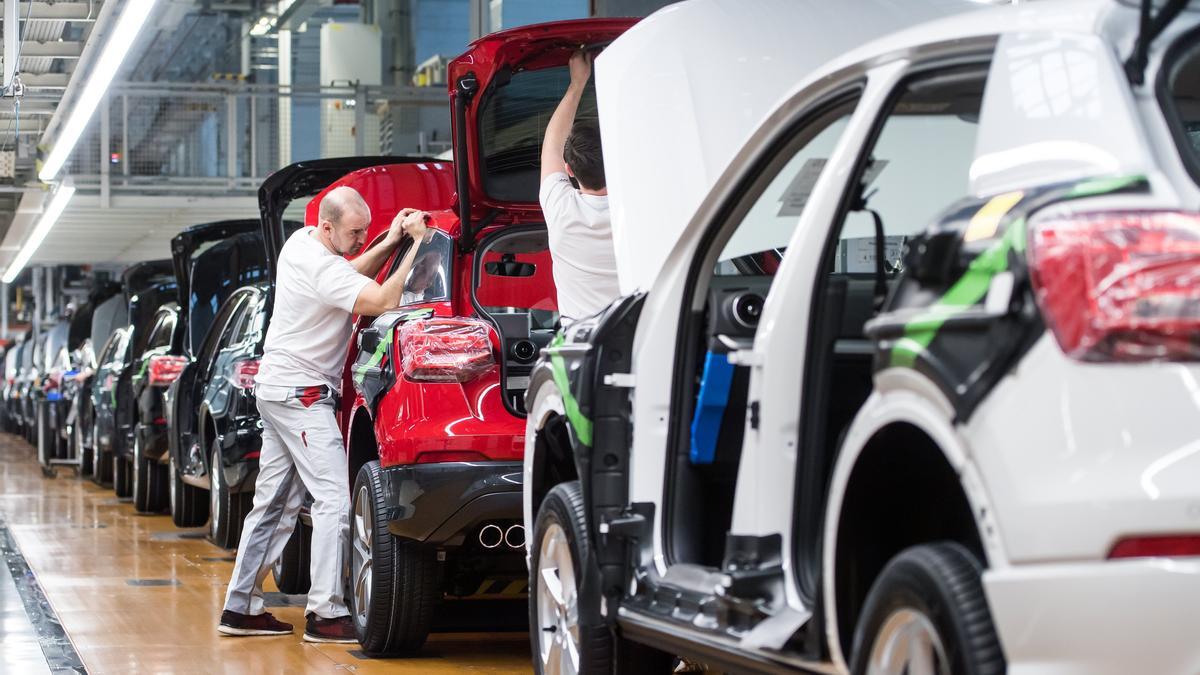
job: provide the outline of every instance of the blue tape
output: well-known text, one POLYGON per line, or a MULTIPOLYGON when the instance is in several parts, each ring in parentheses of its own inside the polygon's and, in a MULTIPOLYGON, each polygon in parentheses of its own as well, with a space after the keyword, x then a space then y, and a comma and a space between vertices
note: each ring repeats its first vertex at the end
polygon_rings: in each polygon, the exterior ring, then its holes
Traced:
POLYGON ((728 402, 735 367, 728 362, 728 355, 709 351, 706 356, 697 405, 691 428, 690 460, 694 464, 710 464, 714 461, 721 424, 728 402))

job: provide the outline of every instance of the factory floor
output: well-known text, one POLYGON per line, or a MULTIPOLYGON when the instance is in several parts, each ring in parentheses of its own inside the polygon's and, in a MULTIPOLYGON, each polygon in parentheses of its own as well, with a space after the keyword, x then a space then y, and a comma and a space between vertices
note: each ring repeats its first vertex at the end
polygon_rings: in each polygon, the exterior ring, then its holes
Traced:
POLYGON ((439 673, 443 672, 526 673, 531 671, 527 632, 434 633, 419 657, 400 659, 371 659, 355 645, 313 645, 302 641, 304 597, 272 593, 267 597, 271 613, 298 628, 292 636, 239 638, 223 637, 215 631, 235 554, 208 543, 202 530, 175 529, 168 515, 136 515, 130 502, 116 498, 112 490, 78 478, 73 469, 61 467, 54 478, 44 478, 32 447, 15 435, 0 434, 0 543, 10 574, 0 573, 0 673, 77 672, 100 673, 327 673, 342 672, 439 673))

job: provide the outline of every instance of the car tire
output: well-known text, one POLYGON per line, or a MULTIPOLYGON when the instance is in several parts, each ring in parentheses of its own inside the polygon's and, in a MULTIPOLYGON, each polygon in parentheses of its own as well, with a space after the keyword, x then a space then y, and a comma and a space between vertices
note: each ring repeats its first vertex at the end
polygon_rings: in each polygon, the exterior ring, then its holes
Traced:
POLYGON ((114 454, 112 459, 113 471, 113 488, 118 498, 129 498, 133 495, 132 486, 132 461, 127 458, 114 454))
POLYGON ((140 438, 135 438, 134 448, 132 487, 135 510, 142 513, 159 513, 167 506, 168 494, 166 478, 166 466, 155 460, 144 456, 143 448, 140 438))
POLYGON ((174 525, 183 528, 197 527, 203 525, 208 519, 209 505, 207 491, 188 484, 182 480, 180 471, 173 454, 169 457, 168 470, 168 500, 174 525))
POLYGON ((350 586, 347 602, 363 652, 371 656, 390 656, 414 653, 422 647, 428 636, 440 595, 440 568, 434 548, 394 537, 388 529, 387 507, 382 490, 382 474, 379 463, 376 459, 360 468, 355 484, 351 508, 349 544, 350 586))
POLYGON ((71 434, 71 443, 75 450, 76 459, 79 459, 79 477, 88 477, 92 474, 93 468, 91 450, 83 444, 83 435, 80 429, 80 425, 77 421, 72 427, 71 434))
POLYGON ((230 549, 236 548, 239 542, 243 522, 252 506, 253 493, 233 493, 225 478, 219 439, 214 438, 210 454, 211 462, 209 500, 209 535, 212 542, 221 548, 230 549))
POLYGON ((963 675, 1002 675, 1006 670, 1005 658, 994 627, 981 582, 982 564, 967 548, 953 541, 912 546, 897 555, 887 564, 868 592, 854 635, 851 661, 853 674, 858 675, 874 672, 900 672, 911 663, 913 654, 919 653, 941 668, 935 671, 963 675), (897 640, 905 635, 909 640, 897 640))
POLYGON ((586 561, 590 560, 591 545, 587 525, 587 516, 579 481, 557 484, 544 499, 536 517, 530 569, 530 638, 535 673, 574 671, 584 675, 595 673, 671 673, 674 659, 670 654, 632 641, 616 638, 600 616, 584 617, 578 599, 586 561), (574 649, 579 663, 563 663, 571 651, 566 641, 572 639, 572 635, 578 636, 574 649), (554 592, 550 581, 551 577, 558 582, 558 593, 554 592), (571 627, 569 617, 576 616, 576 625, 571 627))
POLYGON ((93 452, 92 463, 93 467, 92 478, 93 482, 99 485, 104 486, 110 485, 113 480, 113 465, 112 454, 108 452, 100 445, 99 440, 100 436, 98 426, 96 425, 93 432, 93 452))
POLYGON ((286 594, 306 594, 310 587, 310 566, 311 528, 298 521, 280 557, 273 566, 272 570, 274 582, 279 591, 286 594))

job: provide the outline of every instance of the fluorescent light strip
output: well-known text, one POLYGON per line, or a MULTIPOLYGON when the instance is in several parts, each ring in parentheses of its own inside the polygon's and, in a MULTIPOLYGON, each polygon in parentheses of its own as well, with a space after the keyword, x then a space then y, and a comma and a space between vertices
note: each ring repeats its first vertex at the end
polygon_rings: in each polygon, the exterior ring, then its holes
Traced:
POLYGON ((56 192, 52 195, 49 204, 17 255, 4 273, 2 281, 7 284, 12 283, 21 272, 32 256, 40 246, 76 191, 75 187, 68 185, 60 185, 56 192))
POLYGON ((157 0, 128 0, 123 13, 118 20, 89 76, 81 95, 73 103, 69 117, 55 140, 54 145, 39 174, 39 178, 45 182, 52 181, 60 172, 87 126, 92 116, 154 6, 157 0))

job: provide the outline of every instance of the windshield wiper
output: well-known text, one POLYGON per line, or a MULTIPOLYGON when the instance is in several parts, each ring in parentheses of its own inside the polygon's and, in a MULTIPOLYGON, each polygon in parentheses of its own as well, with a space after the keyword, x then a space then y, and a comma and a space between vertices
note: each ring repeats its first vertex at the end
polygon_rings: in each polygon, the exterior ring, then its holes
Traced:
POLYGON ((1154 0, 1141 0, 1139 31, 1131 54, 1125 63, 1126 74, 1131 84, 1140 86, 1144 83, 1150 45, 1181 12, 1187 4, 1188 0, 1168 0, 1162 8, 1152 17, 1151 12, 1154 0))

